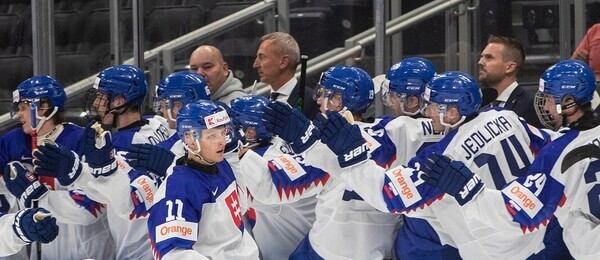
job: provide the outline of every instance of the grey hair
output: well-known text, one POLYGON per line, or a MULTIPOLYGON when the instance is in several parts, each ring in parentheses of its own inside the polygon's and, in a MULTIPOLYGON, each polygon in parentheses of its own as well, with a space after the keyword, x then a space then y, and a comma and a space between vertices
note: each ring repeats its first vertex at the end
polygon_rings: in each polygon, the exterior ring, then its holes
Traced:
POLYGON ((282 32, 274 32, 265 35, 261 37, 260 41, 261 43, 267 40, 271 40, 274 46, 276 47, 274 51, 280 55, 288 55, 290 58, 290 69, 295 70, 299 63, 300 57, 300 51, 299 46, 297 42, 294 37, 289 34, 282 32))

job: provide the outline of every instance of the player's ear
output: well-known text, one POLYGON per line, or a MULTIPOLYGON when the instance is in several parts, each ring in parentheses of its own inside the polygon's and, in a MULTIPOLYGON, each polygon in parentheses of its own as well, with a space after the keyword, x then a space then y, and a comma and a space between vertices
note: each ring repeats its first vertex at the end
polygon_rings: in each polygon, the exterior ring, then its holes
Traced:
POLYGON ((111 107, 118 107, 125 104, 126 101, 123 95, 118 95, 114 97, 113 102, 113 106, 111 107))
POLYGON ((450 119, 459 119, 461 116, 459 111, 457 107, 455 106, 450 106, 446 114, 446 116, 450 119))

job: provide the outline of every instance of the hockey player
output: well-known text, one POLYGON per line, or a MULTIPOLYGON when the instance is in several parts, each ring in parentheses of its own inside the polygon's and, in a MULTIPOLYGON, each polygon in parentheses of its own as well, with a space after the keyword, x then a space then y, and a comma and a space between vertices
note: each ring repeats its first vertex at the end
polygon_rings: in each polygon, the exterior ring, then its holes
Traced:
POLYGON ((177 122, 177 133, 183 141, 187 154, 178 161, 171 174, 159 188, 155 204, 151 207, 148 228, 156 260, 157 259, 258 259, 258 249, 253 239, 244 229, 240 207, 236 181, 230 166, 224 159, 224 153, 227 136, 230 130, 230 119, 224 108, 210 101, 200 100, 187 105, 179 111, 177 122))
POLYGON ((56 222, 56 218, 52 217, 50 212, 42 208, 20 210, 15 213, 0 213, 0 232, 3 234, 0 237, 0 257, 13 255, 18 252, 24 247, 32 242, 49 243, 55 239, 59 232, 59 228, 56 222))
MULTIPOLYGON (((426 219, 433 226, 434 234, 423 234, 423 238, 442 244, 449 244, 458 248, 462 258, 506 258, 506 248, 511 248, 510 257, 525 258, 541 250, 540 243, 543 237, 538 234, 522 235, 511 230, 498 230, 488 227, 483 223, 476 228, 467 226, 467 218, 455 200, 445 196, 437 189, 424 183, 419 177, 419 169, 428 154, 437 151, 443 151, 456 158, 463 158, 469 162, 468 166, 478 169, 485 174, 480 178, 496 182, 497 187, 502 187, 506 182, 516 177, 497 174, 510 172, 514 167, 513 175, 525 172, 533 158, 535 152, 547 143, 549 136, 528 125, 517 117, 512 111, 502 110, 489 110, 478 115, 477 111, 481 102, 481 92, 478 85, 470 75, 460 72, 446 72, 434 77, 425 90, 425 114, 432 119, 435 131, 445 132, 446 136, 437 143, 422 150, 405 166, 399 166, 387 171, 368 159, 367 145, 357 129, 335 113, 326 112, 328 119, 318 115, 321 142, 327 145, 328 149, 323 149, 322 145, 315 146, 305 152, 305 163, 320 167, 330 173, 341 173, 340 177, 364 199, 376 208, 384 212, 401 213, 426 219), (500 158, 493 155, 501 151, 505 156, 500 158)), ((276 133, 293 143, 300 142, 310 147, 310 138, 301 138, 304 133, 309 136, 320 134, 317 130, 310 131, 305 127, 300 130, 300 134, 290 134, 286 129, 301 127, 297 124, 288 125, 291 120, 286 120, 288 111, 274 106, 271 114, 276 119, 276 133)), ((474 190, 481 189, 481 180, 475 179, 470 187, 474 190)))
POLYGON ((41 153, 36 157, 44 163, 39 166, 47 169, 47 173, 83 189, 90 197, 107 205, 107 215, 111 233, 116 245, 116 259, 151 259, 152 255, 146 227, 147 219, 143 218, 153 201, 155 189, 160 178, 152 173, 140 170, 132 170, 115 152, 123 151, 132 144, 141 143, 156 144, 167 139, 169 135, 168 126, 165 119, 158 116, 142 118, 140 109, 147 92, 146 78, 142 70, 130 65, 119 65, 105 69, 99 74, 95 84, 88 94, 87 105, 89 113, 93 115, 106 127, 114 127, 117 131, 111 136, 108 131, 94 128, 94 122, 89 123, 84 132, 84 164, 78 167, 79 162, 71 153, 65 152, 64 147, 48 145, 40 148, 41 153), (128 174, 116 173, 118 169, 128 174))
POLYGON ((20 200, 21 207, 32 208, 36 200, 39 206, 52 211, 62 232, 52 243, 41 245, 42 258, 53 259, 92 258, 114 258, 114 246, 107 225, 104 206, 91 199, 79 190, 62 183, 58 179, 45 177, 38 179, 38 175, 43 175, 38 170, 32 171, 32 149, 47 142, 60 144, 77 153, 81 153, 82 149, 81 137, 83 129, 71 123, 63 122, 63 113, 66 100, 66 96, 62 84, 50 76, 41 75, 32 77, 19 84, 13 94, 13 101, 16 111, 14 117, 21 122, 22 127, 11 130, 0 138, 0 169, 4 170, 3 175, 4 183, 10 192, 20 200))
POLYGON ((210 92, 205 79, 198 74, 192 71, 180 71, 163 78, 156 87, 155 102, 153 107, 154 112, 166 118, 169 126, 169 133, 170 137, 166 140, 155 145, 147 143, 139 144, 132 144, 125 155, 128 161, 129 165, 137 169, 147 169, 160 175, 165 176, 168 168, 174 164, 174 160, 183 156, 185 152, 181 141, 176 133, 176 120, 178 112, 184 105, 199 99, 210 100, 210 92))
POLYGON ((185 152, 182 144, 176 132, 176 121, 178 111, 185 105, 199 99, 206 100, 210 100, 210 93, 205 79, 198 74, 192 71, 179 71, 171 74, 161 80, 156 89, 156 102, 154 106, 155 112, 161 115, 168 120, 169 128, 171 132, 171 137, 165 141, 160 143, 159 146, 168 149, 175 154, 176 158, 183 156, 185 152))
POLYGON ((236 179, 244 191, 249 190, 248 198, 249 216, 252 233, 260 251, 261 259, 287 259, 292 252, 307 234, 315 220, 315 205, 317 201, 315 196, 329 180, 329 175, 321 170, 316 168, 304 165, 301 158, 289 153, 289 149, 283 140, 273 137, 271 133, 267 131, 262 121, 262 111, 269 101, 264 96, 245 96, 231 100, 231 115, 235 123, 245 132, 246 149, 252 149, 244 153, 240 163, 240 172, 234 172, 236 179))
MULTIPOLYGON (((597 259, 600 255, 598 240, 599 231, 600 207, 598 192, 600 183, 596 175, 600 170, 600 119, 591 106, 591 100, 596 87, 594 74, 587 64, 577 60, 564 60, 550 67, 543 73, 536 99, 536 111, 541 122, 546 126, 553 129, 561 129, 562 136, 544 147, 532 163, 527 175, 510 182, 500 191, 485 188, 478 195, 472 196, 471 201, 464 206, 471 217, 499 228, 522 228, 523 233, 536 232, 537 228, 556 216, 564 231, 563 237, 572 256, 578 259, 597 259)), ((445 183, 451 183, 460 189, 464 186, 465 179, 476 175, 460 161, 451 162, 448 157, 434 154, 424 170, 428 175, 427 182, 439 187, 452 196, 461 196, 449 188, 445 183)))

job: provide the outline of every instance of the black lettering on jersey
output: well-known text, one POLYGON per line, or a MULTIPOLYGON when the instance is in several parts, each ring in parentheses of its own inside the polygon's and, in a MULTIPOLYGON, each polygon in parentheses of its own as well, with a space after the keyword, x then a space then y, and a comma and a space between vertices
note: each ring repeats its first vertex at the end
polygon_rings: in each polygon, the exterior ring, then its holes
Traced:
POLYGON ((442 132, 438 132, 434 130, 432 123, 432 121, 428 120, 426 121, 421 121, 422 131, 423 131, 423 135, 439 135, 443 134, 442 132))
POLYGON ((584 159, 589 158, 593 158, 600 159, 600 147, 593 144, 588 144, 574 149, 566 154, 561 165, 561 174, 564 174, 571 166, 584 159))
POLYGON ((466 138, 461 146, 466 153, 465 159, 469 160, 472 156, 480 151, 485 146, 492 141, 497 137, 503 133, 508 131, 513 125, 503 116, 501 116, 483 124, 483 129, 478 129, 472 133, 466 138))

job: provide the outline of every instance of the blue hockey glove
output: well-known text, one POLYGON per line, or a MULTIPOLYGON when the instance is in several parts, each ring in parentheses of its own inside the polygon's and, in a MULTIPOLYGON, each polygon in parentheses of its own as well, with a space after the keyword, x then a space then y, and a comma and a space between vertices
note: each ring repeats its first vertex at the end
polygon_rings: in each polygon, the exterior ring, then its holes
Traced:
POLYGON ((369 156, 367 143, 362 136, 358 126, 350 124, 340 113, 332 111, 326 111, 326 119, 321 113, 317 114, 315 123, 320 130, 320 139, 325 144, 338 156, 338 161, 341 167, 343 168, 357 164, 367 160, 369 156))
POLYGON ((295 153, 299 154, 302 153, 312 146, 318 139, 318 129, 314 126, 310 120, 305 117, 302 113, 297 110, 292 108, 287 104, 280 102, 271 102, 263 110, 263 121, 267 130, 277 135, 289 143, 295 153))
POLYGON ((432 153, 423 164, 420 170, 426 173, 421 177, 426 183, 437 187, 444 192, 454 197, 461 206, 467 203, 484 188, 484 184, 479 176, 475 174, 460 161, 454 161, 446 156, 434 153, 432 153))
POLYGON ((155 145, 147 144, 133 144, 128 148, 128 152, 125 156, 130 166, 136 169, 148 170, 153 172, 161 176, 165 176, 168 168, 173 162, 176 156, 171 152, 161 147, 155 145))
POLYGON ((225 146, 225 151, 223 153, 228 154, 232 152, 239 152, 239 151, 243 146, 243 134, 240 129, 233 128, 230 132, 227 138, 227 142, 225 146))
POLYGON ((76 153, 63 146, 62 146, 50 141, 46 141, 44 145, 40 145, 37 149, 33 151, 34 160, 33 161, 35 174, 52 177, 58 179, 59 183, 64 186, 67 186, 71 184, 80 176, 82 169, 79 157, 76 153))
POLYGON ((86 127, 84 131, 84 136, 83 155, 84 159, 92 170, 92 175, 95 177, 112 175, 117 169, 117 163, 115 157, 115 150, 111 138, 110 132, 102 130, 96 126, 95 121, 91 121, 86 127))
POLYGON ((50 212, 42 208, 35 208, 33 209, 28 209, 17 212, 15 218, 13 226, 14 231, 20 239, 27 243, 31 243, 35 241, 42 243, 48 243, 54 240, 58 236, 59 228, 56 222, 56 218, 52 217, 50 212))
POLYGON ((3 177, 7 188, 16 197, 28 208, 32 207, 33 202, 38 200, 48 192, 48 188, 39 182, 38 176, 25 168, 24 165, 17 161, 13 161, 6 166, 3 177))

